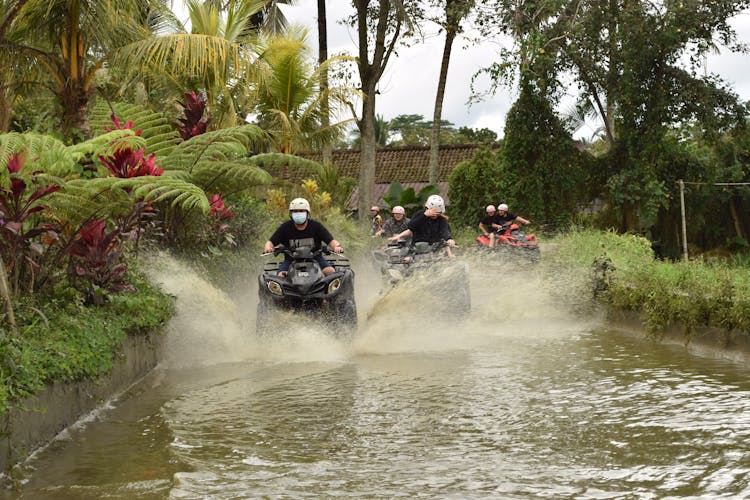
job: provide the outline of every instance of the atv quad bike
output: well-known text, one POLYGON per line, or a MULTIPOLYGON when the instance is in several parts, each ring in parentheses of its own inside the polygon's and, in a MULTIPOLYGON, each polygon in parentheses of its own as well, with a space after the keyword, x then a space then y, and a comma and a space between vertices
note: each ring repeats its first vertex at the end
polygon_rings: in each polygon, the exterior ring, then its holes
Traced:
POLYGON ((381 273, 386 289, 419 280, 418 288, 424 286, 428 294, 441 300, 441 311, 454 316, 463 316, 471 311, 471 302, 468 267, 465 262, 446 256, 444 252, 445 241, 432 244, 425 242, 417 242, 412 245, 403 240, 399 240, 373 252, 373 257, 380 263, 381 273))
POLYGON ((480 235, 476 238, 477 243, 488 250, 496 251, 518 257, 531 262, 538 262, 540 258, 540 251, 538 242, 535 234, 525 234, 521 232, 518 224, 514 223, 510 223, 505 225, 496 231, 495 236, 495 247, 491 248, 489 246, 490 236, 480 235))
POLYGON ((357 314, 354 296, 354 274, 348 258, 341 254, 334 254, 326 247, 314 251, 309 247, 300 247, 293 250, 279 244, 271 255, 275 257, 281 255, 288 256, 292 261, 285 277, 278 275, 280 260, 275 258, 264 263, 263 271, 259 276, 259 299, 256 321, 256 330, 259 335, 266 335, 273 332, 275 323, 275 314, 282 309, 304 314, 324 325, 335 337, 348 338, 357 330, 357 314), (325 277, 316 259, 322 254, 326 254, 326 258, 336 271, 325 277))

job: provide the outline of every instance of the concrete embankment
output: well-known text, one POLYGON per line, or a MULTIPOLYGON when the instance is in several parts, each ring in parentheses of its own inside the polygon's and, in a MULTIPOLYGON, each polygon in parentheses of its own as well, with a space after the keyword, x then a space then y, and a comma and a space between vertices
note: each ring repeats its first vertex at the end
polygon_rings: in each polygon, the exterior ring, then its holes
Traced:
POLYGON ((35 395, 21 401, 3 417, 0 423, 2 430, 0 437, 0 470, 7 471, 15 464, 24 460, 35 450, 48 443, 59 433, 112 397, 126 389, 147 374, 159 361, 161 346, 164 336, 160 333, 128 335, 118 351, 114 367, 109 374, 94 379, 77 382, 53 383, 35 395))
MULTIPOLYGON (((682 345, 692 354, 719 359, 725 359, 740 363, 750 364, 750 332, 738 331, 729 331, 717 328, 701 326, 697 328, 687 336, 683 325, 673 323, 657 336, 648 337, 661 342, 682 345)), ((642 314, 636 312, 611 309, 607 313, 608 324, 611 329, 632 334, 642 338, 647 337, 642 314)))

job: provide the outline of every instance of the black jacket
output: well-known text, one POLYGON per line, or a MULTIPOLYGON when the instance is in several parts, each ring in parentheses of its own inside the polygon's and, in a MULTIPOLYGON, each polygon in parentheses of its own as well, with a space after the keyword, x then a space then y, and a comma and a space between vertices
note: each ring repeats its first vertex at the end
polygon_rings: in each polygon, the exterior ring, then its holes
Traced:
POLYGON ((434 219, 424 216, 424 209, 414 215, 407 226, 413 232, 412 243, 423 241, 430 243, 436 243, 442 240, 452 239, 450 226, 447 219, 441 216, 434 219))

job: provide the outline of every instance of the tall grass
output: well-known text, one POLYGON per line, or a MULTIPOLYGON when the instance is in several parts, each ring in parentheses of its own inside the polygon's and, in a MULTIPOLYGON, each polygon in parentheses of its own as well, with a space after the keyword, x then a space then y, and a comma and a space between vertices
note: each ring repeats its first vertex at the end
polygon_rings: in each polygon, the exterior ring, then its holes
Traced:
POLYGON ((595 262, 611 261, 612 269, 607 280, 608 290, 600 298, 615 307, 642 312, 647 330, 651 335, 659 335, 667 327, 674 324, 681 325, 686 336, 690 337, 699 326, 707 326, 750 332, 750 267, 747 260, 709 261, 698 259, 687 262, 665 262, 654 259, 649 241, 642 237, 590 230, 568 232, 550 240, 545 258, 553 259, 568 266, 591 269, 595 262))

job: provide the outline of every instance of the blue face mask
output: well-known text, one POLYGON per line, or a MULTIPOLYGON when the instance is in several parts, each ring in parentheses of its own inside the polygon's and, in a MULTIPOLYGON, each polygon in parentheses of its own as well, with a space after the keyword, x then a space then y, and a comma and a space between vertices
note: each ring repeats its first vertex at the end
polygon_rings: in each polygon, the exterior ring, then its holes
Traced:
POLYGON ((296 224, 301 225, 305 223, 307 219, 307 212, 293 212, 291 215, 292 219, 296 224))

